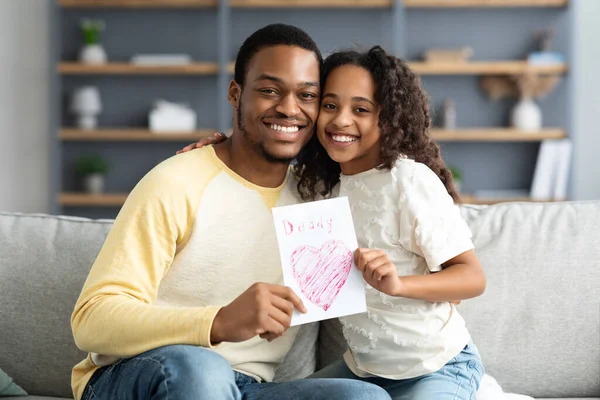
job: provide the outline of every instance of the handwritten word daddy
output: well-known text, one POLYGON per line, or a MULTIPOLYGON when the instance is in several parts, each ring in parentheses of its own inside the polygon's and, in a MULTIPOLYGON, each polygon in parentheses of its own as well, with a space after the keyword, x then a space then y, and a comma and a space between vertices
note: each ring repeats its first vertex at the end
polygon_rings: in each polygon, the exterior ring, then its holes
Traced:
POLYGON ((333 218, 326 218, 322 217, 308 221, 299 221, 281 220, 284 226, 284 230, 286 235, 291 235, 296 232, 315 231, 319 230, 328 233, 332 233, 333 222, 333 218))

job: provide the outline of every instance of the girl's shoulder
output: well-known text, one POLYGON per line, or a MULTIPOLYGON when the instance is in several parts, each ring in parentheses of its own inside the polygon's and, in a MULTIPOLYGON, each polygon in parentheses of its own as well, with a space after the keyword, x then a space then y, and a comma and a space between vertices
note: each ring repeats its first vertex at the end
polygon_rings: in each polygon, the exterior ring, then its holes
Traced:
POLYGON ((438 176, 426 165, 408 158, 400 158, 395 164, 391 171, 394 179, 402 189, 420 189, 432 186, 436 187, 443 184, 438 176))

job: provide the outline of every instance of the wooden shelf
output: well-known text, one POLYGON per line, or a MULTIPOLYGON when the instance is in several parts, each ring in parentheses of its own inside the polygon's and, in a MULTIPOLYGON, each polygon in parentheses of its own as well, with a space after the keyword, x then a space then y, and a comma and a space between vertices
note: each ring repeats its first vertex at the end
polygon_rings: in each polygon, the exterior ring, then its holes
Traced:
POLYGON ((531 71, 541 74, 562 74, 566 72, 568 68, 565 64, 561 64, 549 66, 543 66, 531 65, 524 61, 476 61, 474 62, 455 63, 421 62, 411 62, 410 67, 417 73, 421 75, 512 75, 521 74, 527 71, 531 71))
POLYGON ((240 8, 388 8, 392 6, 393 0, 230 0, 229 3, 231 7, 240 8))
POLYGON ((101 129, 90 131, 75 129, 65 128, 60 130, 59 138, 64 141, 163 141, 182 141, 191 143, 200 139, 211 136, 217 131, 215 130, 198 130, 192 133, 154 133, 145 129, 114 128, 108 129, 101 129))
POLYGON ((404 6, 407 8, 459 8, 492 7, 502 8, 515 7, 564 7, 569 4, 569 0, 404 0, 404 6))
POLYGON ((186 65, 168 66, 146 66, 134 65, 130 63, 109 63, 101 65, 88 65, 75 62, 61 62, 58 66, 58 70, 61 74, 70 75, 157 75, 165 74, 166 75, 213 75, 218 73, 219 67, 218 63, 206 62, 198 62, 186 65))
POLYGON ((123 205, 128 195, 116 193, 112 194, 100 194, 96 195, 84 193, 71 193, 60 193, 58 200, 62 206, 81 207, 92 207, 96 206, 103 207, 119 207, 123 205))
MULTIPOLYGON (((408 63, 412 70, 421 75, 515 75, 523 73, 526 71, 533 71, 542 74, 563 74, 568 71, 568 66, 564 64, 560 64, 551 66, 538 66, 530 65, 524 61, 492 61, 488 62, 441 63, 415 62, 408 63)), ((233 75, 235 63, 231 62, 228 66, 228 71, 233 75)))
POLYGON ((201 8, 216 7, 218 4, 218 0, 58 0, 58 5, 65 8, 201 8))
POLYGON ((508 128, 473 128, 469 129, 446 130, 442 129, 432 129, 430 136, 435 140, 441 142, 447 142, 449 141, 458 142, 532 142, 550 139, 563 139, 567 137, 566 132, 558 128, 549 128, 536 132, 531 132, 508 128))

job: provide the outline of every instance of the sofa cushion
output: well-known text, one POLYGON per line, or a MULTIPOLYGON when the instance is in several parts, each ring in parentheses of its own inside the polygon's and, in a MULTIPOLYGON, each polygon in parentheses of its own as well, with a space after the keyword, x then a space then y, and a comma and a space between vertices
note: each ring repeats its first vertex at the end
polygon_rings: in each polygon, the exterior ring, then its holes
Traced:
POLYGON ((462 211, 472 231, 476 250, 487 275, 487 290, 481 297, 463 302, 459 308, 481 353, 487 373, 496 378, 506 392, 526 394, 535 397, 600 397, 600 201, 543 204, 527 203, 502 204, 488 207, 463 206, 462 211))
MULTIPOLYGON (((84 218, 0 213, 0 317, 0 368, 4 368, 29 394, 71 397, 70 376, 72 367, 86 356, 75 347, 70 327, 70 317, 87 275, 112 225, 111 220, 92 220, 84 218)), ((316 364, 316 339, 319 328, 318 324, 309 324, 300 329, 297 340, 290 353, 275 373, 278 381, 304 377, 313 372, 316 364)))
POLYGON ((12 214, 0 213, 0 277, 0 333, 0 367, 5 368, 16 382, 30 394, 65 397, 71 397, 70 376, 72 367, 85 357, 74 344, 70 327, 70 316, 90 268, 110 228, 110 222, 94 221, 78 218, 12 214))
POLYGON ((20 386, 16 384, 10 376, 0 368, 0 397, 15 396, 26 396, 27 394, 20 386))

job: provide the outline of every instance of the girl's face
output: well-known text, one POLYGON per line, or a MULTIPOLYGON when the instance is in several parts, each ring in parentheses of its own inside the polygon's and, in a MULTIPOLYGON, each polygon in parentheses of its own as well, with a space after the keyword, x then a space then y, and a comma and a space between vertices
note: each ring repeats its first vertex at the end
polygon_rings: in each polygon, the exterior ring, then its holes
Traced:
POLYGON ((317 134, 319 140, 333 160, 340 163, 342 173, 349 175, 356 174, 373 168, 381 164, 380 130, 378 126, 379 106, 375 102, 375 84, 369 72, 363 68, 352 65, 346 65, 334 69, 329 75, 324 86, 320 112, 317 122, 317 134))

